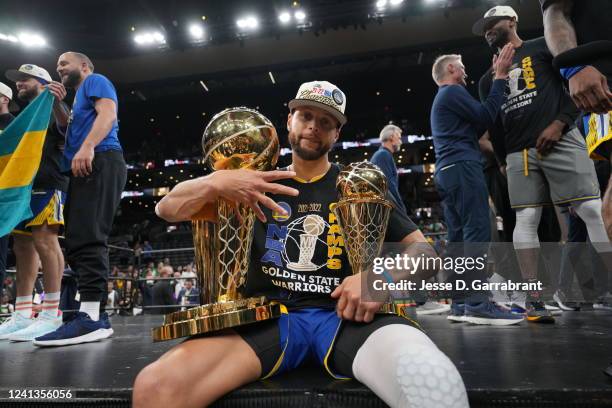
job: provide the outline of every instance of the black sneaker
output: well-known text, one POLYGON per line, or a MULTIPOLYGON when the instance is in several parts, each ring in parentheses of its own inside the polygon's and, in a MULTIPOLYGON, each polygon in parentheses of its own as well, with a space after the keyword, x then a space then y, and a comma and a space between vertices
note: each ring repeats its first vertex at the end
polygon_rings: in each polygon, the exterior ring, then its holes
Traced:
POLYGON ((559 308, 565 311, 580 311, 580 306, 575 302, 567 301, 567 297, 563 291, 558 290, 553 294, 553 299, 556 303, 559 308))
POLYGON ((537 323, 554 323, 555 320, 551 313, 546 309, 544 303, 540 301, 532 301, 526 303, 527 309, 527 321, 537 323))

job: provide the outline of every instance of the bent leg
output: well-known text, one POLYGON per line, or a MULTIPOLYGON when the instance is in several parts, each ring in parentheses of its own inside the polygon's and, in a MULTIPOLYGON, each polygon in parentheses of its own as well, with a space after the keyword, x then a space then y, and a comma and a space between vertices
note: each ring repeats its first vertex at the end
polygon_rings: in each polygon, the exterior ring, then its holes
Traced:
POLYGON ((358 351, 353 362, 353 372, 356 378, 366 385, 391 407, 419 407, 423 408, 436 407, 460 408, 469 407, 466 389, 459 373, 454 365, 422 331, 408 325, 392 324, 378 329, 370 335, 358 351))
POLYGON ((258 379, 261 374, 261 363, 254 351, 240 336, 231 332, 212 337, 199 338, 187 341, 171 349, 158 360, 144 368, 138 375, 135 381, 133 393, 133 408, 143 407, 151 408, 160 407, 202 407, 210 405, 216 400, 234 389, 258 379))

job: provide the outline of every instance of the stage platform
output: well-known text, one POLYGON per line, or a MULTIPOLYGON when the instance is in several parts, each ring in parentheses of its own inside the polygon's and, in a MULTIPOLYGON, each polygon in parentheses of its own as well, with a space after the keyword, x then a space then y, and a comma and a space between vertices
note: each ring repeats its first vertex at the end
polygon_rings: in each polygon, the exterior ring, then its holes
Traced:
MULTIPOLYGON (((612 407, 612 378, 606 377, 602 371, 612 360, 612 313, 601 311, 566 312, 553 326, 522 323, 518 326, 504 327, 473 326, 461 323, 450 324, 444 316, 426 316, 419 319, 429 335, 457 366, 467 387, 472 407, 612 407)), ((130 403, 131 386, 136 375, 146 365, 156 359, 177 342, 152 343, 149 329, 160 324, 162 316, 148 316, 131 317, 113 316, 112 322, 115 333, 113 338, 97 343, 65 347, 39 349, 28 343, 10 343, 0 340, 0 407, 41 407, 60 406, 89 407, 127 407, 130 403), (72 400, 59 401, 10 400, 8 390, 51 389, 71 390, 72 400)), ((252 407, 256 408, 279 407, 385 407, 375 395, 356 381, 333 381, 319 367, 306 367, 290 374, 255 383, 234 392, 214 405, 220 407, 252 407)))

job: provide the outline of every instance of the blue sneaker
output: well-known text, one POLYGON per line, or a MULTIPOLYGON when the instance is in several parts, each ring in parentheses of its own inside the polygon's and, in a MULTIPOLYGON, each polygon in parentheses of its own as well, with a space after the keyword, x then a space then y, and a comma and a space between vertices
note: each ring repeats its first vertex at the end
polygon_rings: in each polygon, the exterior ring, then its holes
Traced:
POLYGON ((449 314, 448 313, 447 319, 453 322, 465 322, 465 303, 461 302, 452 301, 452 302, 449 314))
POLYGON ((524 320, 524 316, 513 313, 488 300, 474 304, 465 304, 465 319, 468 323, 483 325, 490 325, 501 326, 517 324, 524 320))
POLYGON ((101 314, 99 321, 93 321, 85 312, 78 312, 75 318, 61 326, 55 331, 35 339, 32 343, 37 346, 58 346, 78 344, 97 341, 110 337, 113 333, 108 317, 105 313, 101 314))
POLYGON ((516 303, 512 303, 511 306, 511 312, 516 313, 514 314, 524 315, 527 313, 526 308, 522 305, 516 303))

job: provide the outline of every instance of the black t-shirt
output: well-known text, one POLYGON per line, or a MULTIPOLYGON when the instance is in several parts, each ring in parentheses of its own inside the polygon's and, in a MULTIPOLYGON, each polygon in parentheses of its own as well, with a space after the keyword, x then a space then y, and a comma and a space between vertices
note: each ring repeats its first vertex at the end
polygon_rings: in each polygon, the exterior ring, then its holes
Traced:
POLYGON ((51 116, 50 123, 47 132, 39 168, 33 183, 33 189, 55 189, 67 192, 69 180, 67 176, 60 171, 60 165, 63 154, 63 149, 65 141, 65 137, 59 131, 57 127, 53 116, 51 116))
MULTIPOLYGON (((506 87, 506 100, 503 104, 500 113, 501 121, 505 138, 505 150, 507 154, 534 147, 541 132, 556 119, 563 121, 568 127, 572 127, 578 113, 565 88, 561 76, 552 65, 552 55, 548 50, 544 37, 526 41, 516 50, 506 87)), ((480 99, 484 101, 488 95, 492 84, 492 72, 490 68, 481 78, 479 84, 480 99)))
MULTIPOLYGON (((271 198, 288 211, 289 215, 285 217, 264 208, 268 223, 255 222, 250 265, 245 291, 248 296, 264 295, 273 300, 280 300, 290 308, 313 306, 334 308, 336 301, 330 297, 331 292, 348 276, 352 273, 338 222, 330 208, 339 200, 335 185, 340 169, 337 165, 332 165, 328 172, 318 180, 306 183, 291 179, 277 182, 300 190, 298 197, 269 195, 271 198)), ((403 212, 392 209, 385 237, 385 242, 399 242, 407 235, 417 230, 416 226, 403 212)))
MULTIPOLYGON (((574 0, 571 13, 571 19, 576 33, 578 46, 591 42, 601 40, 612 40, 612 1, 608 0, 574 0)), ((601 60, 593 64, 596 67, 611 80, 612 76, 612 56, 601 57, 601 60)), ((559 0, 540 0, 542 11, 559 0)))
POLYGON ((2 130, 6 128, 15 118, 12 114, 8 113, 4 114, 0 114, 0 130, 2 130))

